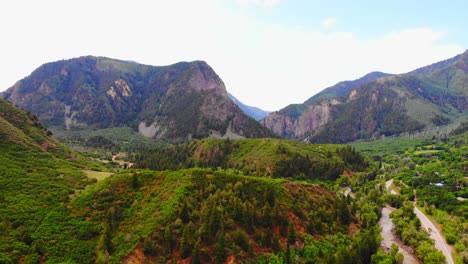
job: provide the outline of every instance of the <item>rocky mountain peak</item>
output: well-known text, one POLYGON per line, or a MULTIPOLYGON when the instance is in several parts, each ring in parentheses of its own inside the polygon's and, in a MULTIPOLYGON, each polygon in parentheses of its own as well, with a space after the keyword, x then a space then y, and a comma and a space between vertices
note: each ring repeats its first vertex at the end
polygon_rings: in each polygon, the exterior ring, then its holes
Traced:
POLYGON ((254 120, 244 114, 228 97, 225 85, 213 69, 205 61, 182 62, 167 66, 152 66, 102 57, 87 56, 73 59, 47 63, 0 95, 37 115, 45 125, 68 130, 81 129, 103 129, 117 127, 130 127, 144 136, 165 139, 177 139, 200 138, 212 135, 224 135, 228 132, 241 137, 259 137, 271 135, 269 131, 254 120))

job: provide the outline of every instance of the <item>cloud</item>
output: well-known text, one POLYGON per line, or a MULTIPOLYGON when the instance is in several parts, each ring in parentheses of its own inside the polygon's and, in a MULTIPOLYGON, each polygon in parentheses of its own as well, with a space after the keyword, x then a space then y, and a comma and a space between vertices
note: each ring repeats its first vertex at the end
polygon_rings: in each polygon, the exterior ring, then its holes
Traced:
MULTIPOLYGON (((9 87, 43 63, 85 55, 96 55, 135 61, 152 65, 168 65, 179 61, 206 60, 224 81, 228 90, 246 104, 258 106, 268 110, 276 110, 291 103, 300 103, 325 88, 343 80, 355 79, 369 72, 378 70, 393 73, 401 73, 451 57, 464 51, 460 45, 448 43, 444 32, 428 28, 404 29, 364 38, 353 32, 326 32, 271 23, 259 19, 248 12, 236 12, 223 5, 222 1, 210 0, 188 1, 179 0, 167 1, 139 1, 135 4, 120 0, 67 2, 48 0, 27 2, 23 1, 0 4, 0 10, 9 10, 0 17, 0 30, 3 42, 0 51, 0 73, 0 91, 9 87)), ((252 0, 247 2, 266 2, 252 0)))
POLYGON ((337 19, 335 17, 332 17, 328 18, 322 21, 322 25, 327 29, 328 29, 332 27, 337 23, 337 19))

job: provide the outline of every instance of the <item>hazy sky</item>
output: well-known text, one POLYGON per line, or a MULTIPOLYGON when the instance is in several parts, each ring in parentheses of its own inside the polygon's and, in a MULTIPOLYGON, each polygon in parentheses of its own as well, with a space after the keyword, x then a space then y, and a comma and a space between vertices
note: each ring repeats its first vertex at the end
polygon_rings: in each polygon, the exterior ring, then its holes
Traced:
POLYGON ((301 103, 321 90, 343 80, 355 79, 371 71, 381 71, 391 73, 402 73, 435 62, 455 56, 468 48, 468 1, 463 0, 439 1, 410 1, 406 0, 381 1, 247 0, 187 0, 149 1, 93 0, 70 1, 58 0, 17 0, 0 2, 0 91, 6 89, 44 63, 57 60, 89 55, 103 56, 154 65, 166 65, 181 61, 206 60, 224 81, 228 91, 245 103, 269 110, 277 110, 291 103, 301 103))

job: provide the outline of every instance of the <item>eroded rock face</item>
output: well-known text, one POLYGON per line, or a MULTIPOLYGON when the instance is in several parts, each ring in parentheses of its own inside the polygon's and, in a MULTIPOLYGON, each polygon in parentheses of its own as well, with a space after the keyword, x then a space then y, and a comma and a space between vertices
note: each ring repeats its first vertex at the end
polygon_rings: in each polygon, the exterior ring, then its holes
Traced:
POLYGON ((262 121, 265 126, 270 129, 276 134, 283 137, 287 137, 291 138, 294 134, 295 126, 295 122, 296 120, 292 117, 281 113, 275 112, 270 114, 263 120, 262 121))
POLYGON ((307 108, 299 118, 296 122, 294 133, 295 137, 302 138, 317 131, 321 127, 331 120, 331 107, 335 102, 326 101, 322 103, 317 105, 311 105, 307 107, 307 108))
POLYGON ((319 130, 324 125, 328 123, 331 119, 332 106, 341 103, 335 99, 331 100, 325 100, 318 104, 309 105, 297 118, 279 112, 275 112, 269 115, 263 120, 263 124, 268 128, 269 128, 275 133, 280 136, 298 139, 303 139, 319 130))
POLYGON ((115 84, 117 88, 124 97, 128 97, 132 95, 132 93, 131 89, 129 85, 126 81, 122 79, 119 79, 115 81, 115 84))
POLYGON ((133 94, 129 85, 126 81, 122 79, 119 79, 114 82, 115 87, 113 86, 112 85, 106 93, 108 95, 114 100, 116 100, 118 96, 127 97, 129 97, 133 94))
POLYGON ((138 128, 138 132, 142 135, 149 138, 155 138, 153 137, 160 138, 164 137, 164 136, 166 132, 165 128, 155 122, 151 124, 148 126, 146 126, 145 122, 140 122, 138 128))

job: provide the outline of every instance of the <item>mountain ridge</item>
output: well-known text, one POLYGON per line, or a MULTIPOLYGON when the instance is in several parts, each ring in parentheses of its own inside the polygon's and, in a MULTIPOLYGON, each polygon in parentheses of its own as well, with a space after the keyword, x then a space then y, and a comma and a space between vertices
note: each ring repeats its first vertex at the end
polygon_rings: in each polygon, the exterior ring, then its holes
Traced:
POLYGON ((181 62, 166 66, 152 66, 112 59, 104 57, 87 56, 66 60, 46 63, 18 82, 0 95, 18 105, 36 114, 43 123, 48 126, 61 127, 67 130, 74 129, 98 129, 125 126, 131 127, 146 137, 183 141, 191 138, 216 137, 260 137, 272 135, 268 130, 242 112, 229 98, 223 82, 210 66, 205 61, 181 62))
POLYGON ((257 107, 251 106, 245 104, 240 101, 230 93, 228 93, 229 98, 242 110, 248 115, 258 121, 266 117, 270 111, 266 111, 261 109, 257 107))
POLYGON ((288 138, 313 142, 327 142, 342 143, 360 139, 366 139, 403 133, 419 131, 425 128, 443 126, 464 115, 468 105, 468 88, 467 67, 468 50, 466 52, 447 60, 417 69, 417 74, 410 72, 405 74, 381 76, 367 82, 360 83, 342 95, 319 100, 314 97, 308 100, 309 104, 292 105, 271 114, 262 120, 263 124, 278 135, 288 138))

